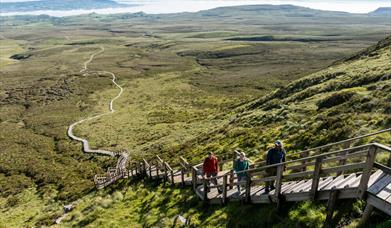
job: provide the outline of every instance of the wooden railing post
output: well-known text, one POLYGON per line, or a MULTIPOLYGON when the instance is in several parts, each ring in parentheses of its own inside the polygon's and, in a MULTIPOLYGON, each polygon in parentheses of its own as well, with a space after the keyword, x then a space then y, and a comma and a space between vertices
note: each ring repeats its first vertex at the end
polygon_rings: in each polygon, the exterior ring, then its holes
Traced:
POLYGON ((365 196, 366 191, 368 186, 367 187, 368 183, 370 177, 374 162, 376 154, 377 147, 375 146, 371 146, 368 151, 367 154, 366 162, 361 178, 357 193, 359 198, 363 199, 365 196))
POLYGON ((167 164, 165 163, 163 163, 164 169, 164 182, 165 184, 168 179, 167 164))
POLYGON ((156 170, 156 175, 157 173, 156 179, 159 180, 159 162, 160 161, 156 160, 156 166, 155 164, 156 170))
MULTIPOLYGON (((342 157, 340 161, 339 160, 339 165, 345 165, 346 163, 346 156, 348 153, 348 151, 346 151, 340 156, 342 157)), ((343 144, 343 149, 347 149, 350 148, 351 142, 352 141, 348 141, 344 143, 343 144)), ((343 171, 339 171, 341 172, 337 172, 337 176, 341 175, 342 173, 343 175, 343 171)))
POLYGON ((184 172, 184 168, 181 168, 181 181, 183 188, 185 185, 184 172))
POLYGON ((231 169, 229 173, 230 175, 230 181, 229 179, 230 183, 230 187, 229 185, 230 189, 233 189, 234 183, 234 171, 232 170, 231 169))
POLYGON ((152 168, 153 162, 150 162, 149 169, 149 176, 151 180, 152 178, 152 168))
POLYGON ((246 201, 247 203, 251 203, 251 173, 249 172, 247 172, 246 185, 246 189, 245 193, 246 201))
POLYGON ((319 184, 321 170, 323 157, 319 157, 317 158, 316 158, 314 171, 312 181, 312 186, 310 192, 310 197, 313 202, 316 198, 319 184))
POLYGON ((222 197, 223 195, 222 200, 223 202, 221 203, 226 204, 227 202, 227 181, 228 177, 226 173, 223 177, 223 187, 222 191, 223 189, 222 197))
POLYGON ((283 174, 284 164, 280 164, 282 165, 277 166, 276 181, 275 192, 275 196, 274 196, 276 200, 277 206, 277 208, 280 208, 281 206, 280 198, 282 184, 282 180, 283 174))
POLYGON ((219 170, 222 171, 223 169, 223 165, 224 157, 226 156, 220 156, 220 157, 219 161, 220 159, 219 166, 219 170))
MULTIPOLYGON (((302 172, 305 172, 307 170, 307 166, 305 165, 306 163, 306 161, 302 161, 301 163, 303 166, 301 169, 302 172)), ((309 156, 309 152, 306 152, 300 155, 301 158, 308 157, 309 156)))
POLYGON ((197 181, 197 171, 195 167, 192 167, 192 180, 193 190, 196 191, 197 181))
POLYGON ((142 175, 146 174, 145 173, 146 167, 144 162, 142 161, 140 162, 141 166, 140 164, 141 167, 142 175))
POLYGON ((207 184, 208 186, 207 181, 208 183, 207 178, 203 178, 203 190, 204 190, 203 194, 203 198, 204 204, 208 203, 208 188, 207 184))
POLYGON ((175 184, 174 179, 174 171, 173 170, 169 171, 171 172, 171 182, 173 186, 175 184))
POLYGON ((327 214, 325 222, 324 227, 335 227, 335 224, 333 224, 333 220, 334 210, 337 202, 339 191, 335 189, 331 190, 327 205, 327 214))
POLYGON ((235 150, 233 153, 232 167, 232 169, 234 169, 237 156, 237 152, 235 150))

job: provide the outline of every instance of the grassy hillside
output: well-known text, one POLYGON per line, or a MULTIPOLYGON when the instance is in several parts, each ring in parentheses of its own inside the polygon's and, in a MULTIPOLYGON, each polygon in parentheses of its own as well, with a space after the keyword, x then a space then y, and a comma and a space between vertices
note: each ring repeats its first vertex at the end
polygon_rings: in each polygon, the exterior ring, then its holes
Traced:
MULTIPOLYGON (((285 141, 289 154, 295 150, 341 140, 356 134, 362 134, 390 127, 391 75, 391 36, 377 45, 347 60, 293 82, 269 95, 235 109, 236 118, 219 131, 200 138, 196 144, 191 144, 187 151, 182 149, 176 152, 186 156, 194 161, 204 156, 204 150, 225 151, 239 146, 255 158, 262 158, 267 144, 278 138, 285 141)), ((325 220, 326 204, 321 202, 306 202, 285 204, 283 212, 278 213, 273 205, 242 205, 237 202, 224 207, 220 206, 204 207, 191 190, 176 188, 166 185, 148 181, 135 180, 131 182, 124 181, 103 191, 89 195, 79 202, 76 210, 70 213, 64 221, 64 225, 115 226, 125 226, 129 224, 135 227, 149 226, 173 226, 174 216, 182 215, 189 219, 192 226, 213 227, 237 227, 260 226, 287 227, 322 227, 325 220)), ((363 210, 363 201, 345 200, 340 203, 336 213, 334 226, 356 227, 363 210)), ((371 216, 371 226, 387 227, 390 223, 387 216, 379 212, 371 216)), ((377 141, 387 144, 391 143, 390 133, 377 137, 377 141)))
MULTIPOLYGON (((165 157, 180 154, 191 160, 198 160, 208 148, 219 153, 239 146, 256 158, 260 158, 268 143, 280 138, 286 142, 289 151, 316 145, 389 126, 389 40, 383 41, 383 48, 374 48, 353 57, 349 56, 390 34, 389 17, 314 11, 299 7, 269 7, 245 7, 223 8, 195 13, 164 15, 129 14, 115 15, 88 15, 60 18, 37 16, 2 17, 2 29, 0 39, 0 147, 0 226, 8 227, 50 225, 62 212, 61 205, 72 202, 81 203, 72 216, 66 218, 66 224, 80 225, 101 222, 96 218, 101 213, 116 214, 115 204, 95 208, 94 203, 110 197, 106 193, 117 190, 127 199, 126 192, 134 191, 152 194, 155 188, 148 183, 143 187, 133 183, 125 183, 106 192, 95 192, 93 177, 115 163, 114 159, 81 153, 80 144, 70 141, 66 134, 67 127, 75 121, 107 110, 107 102, 117 91, 108 78, 91 72, 86 75, 80 73, 85 61, 104 47, 105 51, 96 55, 89 67, 92 71, 105 70, 115 73, 121 86, 125 88, 124 95, 114 103, 117 111, 114 115, 85 123, 74 129, 78 135, 87 136, 93 146, 114 150, 127 149, 135 156, 160 153, 165 157), (234 38, 272 36, 270 41, 228 40, 234 38), (331 63, 344 58, 349 60, 327 68, 331 63)), ((125 214, 135 209, 127 221, 137 225, 158 223, 162 217, 169 223, 174 213, 195 214, 193 223, 207 225, 215 223, 235 225, 238 220, 226 220, 227 213, 237 216, 264 210, 250 206, 243 211, 238 207, 204 210, 189 191, 183 189, 185 198, 192 202, 187 209, 180 200, 176 202, 172 213, 160 212, 152 202, 144 203, 152 208, 150 216, 142 217, 140 211, 128 205, 141 203, 131 197, 121 205, 125 214)), ((170 199, 179 189, 161 193, 161 199, 170 199)), ((317 205, 302 204, 303 210, 317 205)), ((319 212, 313 222, 323 216, 319 212)), ((292 220, 297 220, 292 208, 292 220)), ((111 221, 102 218, 103 225, 111 221)), ((283 225, 285 215, 278 221, 283 225)))
MULTIPOLYGON (((391 127, 390 102, 391 56, 391 36, 372 47, 330 67, 295 81, 280 89, 268 95, 237 108, 227 115, 231 115, 231 121, 213 134, 202 136, 197 140, 197 144, 190 142, 186 145, 196 146, 199 154, 206 150, 211 150, 223 152, 238 147, 257 157, 262 158, 263 153, 258 152, 266 150, 271 142, 277 139, 282 139, 289 151, 322 145, 330 142, 342 140, 349 137, 391 127)), ((377 140, 390 144, 391 137, 386 135, 377 140)), ((177 151, 179 153, 186 150, 187 146, 177 151)))

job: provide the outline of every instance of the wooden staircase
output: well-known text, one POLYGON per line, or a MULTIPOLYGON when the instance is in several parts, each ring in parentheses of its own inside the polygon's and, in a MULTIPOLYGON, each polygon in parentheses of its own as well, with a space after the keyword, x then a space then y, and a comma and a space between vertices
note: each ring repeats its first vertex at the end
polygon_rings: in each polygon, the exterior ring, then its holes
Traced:
POLYGON ((332 217, 335 204, 338 199, 361 199, 368 200, 363 219, 367 219, 374 207, 391 216, 391 147, 377 143, 364 143, 372 136, 391 132, 391 128, 382 131, 345 140, 310 149, 295 153, 287 154, 286 162, 267 166, 264 162, 255 163, 250 160, 250 169, 242 172, 247 174, 246 181, 238 182, 237 174, 232 169, 234 163, 239 155, 238 151, 218 155, 220 168, 219 176, 213 178, 217 179, 217 185, 210 184, 211 178, 202 178, 202 163, 190 165, 185 158, 180 157, 178 162, 171 164, 157 156, 152 158, 133 161, 127 163, 127 158, 117 164, 116 171, 109 170, 105 177, 96 177, 97 188, 102 188, 119 179, 136 176, 149 178, 153 180, 162 180, 173 185, 192 186, 196 195, 206 204, 224 204, 234 201, 240 201, 253 204, 274 203, 280 208, 284 201, 323 200, 328 200, 328 220, 332 217), (267 181, 275 181, 275 189, 267 193, 265 191, 265 185, 267 181), (272 176, 267 174, 266 169, 276 169, 276 175, 272 176), (242 185, 244 190, 240 195, 237 191, 236 185, 242 185), (380 163, 386 156, 387 160, 386 164, 380 163))

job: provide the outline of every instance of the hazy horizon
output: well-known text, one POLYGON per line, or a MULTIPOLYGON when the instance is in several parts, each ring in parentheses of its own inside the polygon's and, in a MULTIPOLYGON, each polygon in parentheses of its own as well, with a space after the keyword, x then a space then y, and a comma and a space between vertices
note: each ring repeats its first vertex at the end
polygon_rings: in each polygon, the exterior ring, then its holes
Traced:
MULTIPOLYGON (((129 13, 142 12, 150 14, 164 14, 169 13, 196 12, 202 10, 206 10, 218 7, 246 5, 253 5, 270 4, 277 5, 288 4, 321 10, 338 11, 353 13, 368 13, 375 10, 380 7, 391 7, 391 1, 378 0, 372 1, 367 0, 359 1, 348 0, 340 1, 335 0, 331 1, 319 0, 314 1, 302 0, 208 0, 171 0, 167 1, 159 0, 138 0, 134 1, 130 0, 115 0, 116 2, 130 4, 138 4, 138 6, 133 6, 117 8, 94 9, 86 10, 46 10, 23 12, 15 12, 1 13, 0 16, 24 15, 28 14, 33 15, 45 14, 59 17, 93 13, 104 14, 129 13)), ((35 1, 37 0, 0 0, 0 2, 12 2, 35 1)))

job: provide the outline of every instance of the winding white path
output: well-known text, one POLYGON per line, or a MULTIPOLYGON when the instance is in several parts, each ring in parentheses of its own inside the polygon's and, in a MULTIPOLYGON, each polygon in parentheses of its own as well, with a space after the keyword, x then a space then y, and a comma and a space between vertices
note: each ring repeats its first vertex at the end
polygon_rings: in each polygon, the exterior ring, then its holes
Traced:
MULTIPOLYGON (((115 112, 113 105, 114 101, 119 98, 122 94, 123 93, 123 89, 116 81, 116 76, 114 73, 106 71, 99 71, 96 73, 101 74, 107 74, 112 76, 112 81, 115 86, 119 88, 119 93, 110 101, 109 106, 109 111, 101 114, 83 119, 76 122, 72 124, 68 127, 67 135, 72 139, 83 143, 83 151, 87 153, 94 153, 112 156, 114 156, 118 153, 112 151, 97 149, 92 149, 90 148, 88 140, 86 139, 75 136, 73 132, 74 127, 84 122, 99 118, 100 117, 111 114, 115 112)), ((88 70, 88 64, 90 64, 96 55, 100 54, 100 53, 104 52, 104 47, 100 47, 101 49, 99 52, 92 54, 88 60, 84 63, 84 68, 79 72, 84 72, 88 70)), ((123 153, 120 155, 127 158, 128 157, 126 153, 123 153)))

